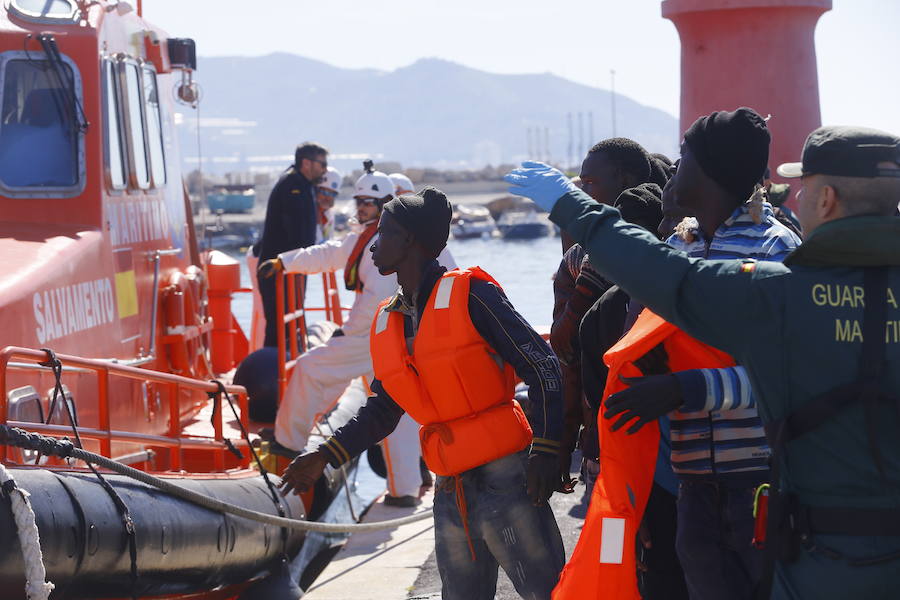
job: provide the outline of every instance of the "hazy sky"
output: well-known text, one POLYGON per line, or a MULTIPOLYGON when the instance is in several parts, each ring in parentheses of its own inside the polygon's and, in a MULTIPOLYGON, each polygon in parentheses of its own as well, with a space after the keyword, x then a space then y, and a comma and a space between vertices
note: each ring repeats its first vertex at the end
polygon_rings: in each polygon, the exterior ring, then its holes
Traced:
MULTIPOLYGON (((551 72, 578 82, 609 89, 611 68, 616 70, 615 89, 639 102, 678 114, 680 45, 674 25, 661 17, 659 0, 442 0, 383 0, 379 2, 345 0, 143 0, 145 17, 174 35, 195 38, 200 56, 260 55, 282 51, 317 59, 341 67, 393 70, 423 57, 439 57, 483 70, 501 73, 551 72)), ((859 124, 881 128, 900 134, 900 0, 833 0, 834 8, 820 19, 816 35, 823 122, 827 124, 859 124)))

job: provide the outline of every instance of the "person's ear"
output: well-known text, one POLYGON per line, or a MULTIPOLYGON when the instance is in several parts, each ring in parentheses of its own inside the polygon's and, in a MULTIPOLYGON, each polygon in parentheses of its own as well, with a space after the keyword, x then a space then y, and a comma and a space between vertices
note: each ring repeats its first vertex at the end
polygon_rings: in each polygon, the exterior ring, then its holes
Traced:
POLYGON ((816 201, 816 206, 818 217, 824 221, 831 220, 838 218, 844 213, 840 201, 838 191, 834 186, 825 184, 820 188, 819 195, 816 201))

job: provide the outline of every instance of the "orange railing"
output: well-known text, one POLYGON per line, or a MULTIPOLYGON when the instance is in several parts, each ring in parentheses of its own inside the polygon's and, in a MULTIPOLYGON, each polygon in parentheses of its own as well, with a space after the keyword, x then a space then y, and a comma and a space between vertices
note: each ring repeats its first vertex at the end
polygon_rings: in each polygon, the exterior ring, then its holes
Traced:
POLYGON ((300 354, 306 351, 307 335, 306 312, 324 311, 326 319, 335 323, 339 326, 343 324, 343 311, 348 310, 340 305, 340 300, 335 273, 322 273, 323 281, 324 301, 322 307, 304 307, 304 291, 302 275, 280 272, 276 276, 276 318, 285 325, 278 328, 277 335, 279 359, 278 365, 279 401, 283 396, 291 373, 300 354))
MULTIPOLYGON (((184 469, 184 451, 200 452, 211 458, 214 471, 221 472, 226 471, 226 454, 228 450, 223 437, 223 413, 229 409, 216 384, 161 372, 127 366, 100 360, 57 354, 64 368, 75 368, 79 375, 92 374, 97 378, 97 427, 77 427, 82 439, 94 440, 99 443, 101 454, 111 458, 112 444, 118 442, 168 449, 168 464, 170 472, 184 469), (167 386, 169 399, 168 413, 169 427, 164 435, 114 429, 111 425, 110 402, 110 377, 156 384, 167 386), (179 400, 183 390, 216 395, 213 401, 221 403, 213 413, 213 436, 188 435, 184 432, 181 420, 181 407, 179 400)), ((49 436, 63 436, 72 434, 71 426, 8 420, 7 385, 9 371, 31 371, 48 358, 46 352, 10 346, 0 350, 0 423, 18 427, 49 436), (12 363, 13 359, 26 362, 12 363)), ((247 394, 243 386, 224 386, 227 393, 237 398, 240 418, 246 429, 248 423, 247 394)), ((236 459, 238 468, 248 468, 250 463, 245 440, 234 440, 234 446, 245 448, 242 459, 236 459)), ((0 460, 7 462, 7 446, 0 446, 0 460)))

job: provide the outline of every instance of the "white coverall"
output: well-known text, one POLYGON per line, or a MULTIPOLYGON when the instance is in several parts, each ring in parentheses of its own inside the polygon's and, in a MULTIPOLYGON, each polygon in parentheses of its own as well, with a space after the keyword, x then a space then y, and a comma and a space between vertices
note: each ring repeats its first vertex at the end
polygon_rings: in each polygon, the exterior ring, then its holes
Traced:
MULTIPOLYGON (((275 437, 280 444, 297 451, 303 451, 319 417, 329 412, 354 378, 363 377, 370 383, 374 378, 369 341, 370 328, 379 304, 398 290, 396 275, 382 276, 373 263, 371 253, 367 247, 363 252, 358 271, 364 289, 356 295, 348 317, 342 327, 343 336, 330 338, 325 344, 313 348, 299 357, 278 410, 275 423, 275 437)), ((418 495, 421 479, 419 461, 421 452, 417 425, 407 414, 384 443, 389 494, 393 496, 418 495)), ((352 232, 342 240, 330 240, 324 243, 279 254, 286 272, 312 274, 343 269, 359 237, 360 232, 352 232)), ((443 267, 457 267, 446 248, 438 258, 443 267)))
POLYGON ((248 337, 249 348, 247 353, 251 353, 262 348, 265 334, 265 319, 262 301, 259 290, 256 276, 259 259, 253 253, 253 247, 247 249, 246 258, 248 271, 250 275, 249 279, 251 284, 252 294, 252 312, 250 329, 248 337))

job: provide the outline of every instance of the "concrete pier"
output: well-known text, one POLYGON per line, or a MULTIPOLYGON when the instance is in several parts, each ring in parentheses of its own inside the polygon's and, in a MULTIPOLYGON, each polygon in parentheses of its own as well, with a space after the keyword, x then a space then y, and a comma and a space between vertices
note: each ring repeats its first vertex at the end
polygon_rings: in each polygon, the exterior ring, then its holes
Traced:
MULTIPOLYGON (((441 584, 434 557, 434 526, 431 518, 391 530, 354 534, 315 581, 304 596, 304 600, 436 600, 441 597, 441 584)), ((586 508, 585 487, 579 484, 573 494, 554 494, 550 501, 562 535, 567 557, 571 554, 580 533, 586 508)), ((385 507, 380 498, 364 517, 363 522, 374 522, 398 518, 431 509, 434 494, 430 492, 424 497, 421 506, 414 508, 385 507)), ((502 600, 514 600, 519 598, 506 574, 500 569, 496 598, 502 600)))
MULTIPOLYGON (((401 526, 395 529, 354 534, 319 576, 304 596, 304 600, 395 600, 407 598, 415 583, 424 564, 434 549, 434 530, 431 518, 401 526)), ((432 506, 433 494, 429 493, 424 497, 421 505, 415 508, 399 508, 385 506, 381 498, 374 504, 363 519, 364 524, 398 518, 429 510, 432 506)))

